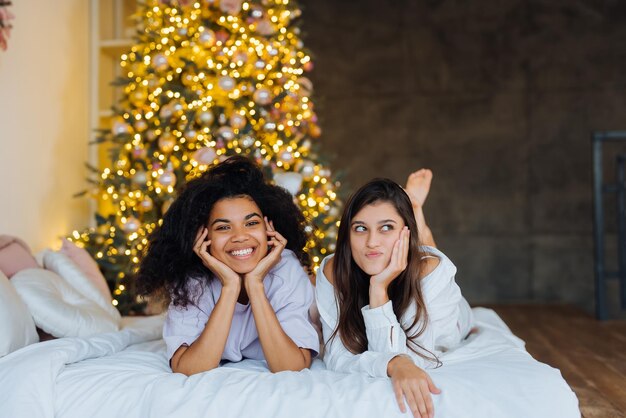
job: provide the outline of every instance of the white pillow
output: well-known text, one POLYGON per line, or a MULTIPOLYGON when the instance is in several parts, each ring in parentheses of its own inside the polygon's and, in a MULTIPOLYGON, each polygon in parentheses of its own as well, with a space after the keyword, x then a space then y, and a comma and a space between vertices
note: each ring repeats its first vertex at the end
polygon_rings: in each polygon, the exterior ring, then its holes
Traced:
POLYGON ((18 293, 29 308, 36 325, 44 331, 56 337, 85 337, 100 333, 115 331, 119 328, 119 322, 114 320, 109 313, 76 290, 57 274, 51 271, 37 268, 31 268, 20 271, 13 276, 11 281, 18 293))
POLYGON ((107 300, 93 282, 69 257, 62 253, 46 250, 43 254, 43 261, 45 269, 55 272, 81 294, 99 306, 119 325, 121 321, 121 315, 117 309, 111 304, 111 300, 107 300))
POLYGON ((27 307, 19 296, 14 287, 6 276, 0 270, 0 358, 11 352, 28 345, 39 341, 39 339, 33 319, 27 307))

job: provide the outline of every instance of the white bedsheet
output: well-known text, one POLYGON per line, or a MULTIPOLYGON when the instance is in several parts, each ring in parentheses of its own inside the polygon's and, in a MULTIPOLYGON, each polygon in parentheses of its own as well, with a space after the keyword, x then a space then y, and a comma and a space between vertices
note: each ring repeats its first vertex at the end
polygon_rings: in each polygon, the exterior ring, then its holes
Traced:
MULTIPOLYGON (((165 357, 165 347, 161 338, 162 318, 147 318, 118 332, 105 334, 86 339, 68 338, 32 345, 0 359, 0 417, 167 417, 289 417, 411 417, 400 413, 388 378, 376 379, 361 375, 346 375, 325 370, 323 363, 316 359, 311 370, 270 374, 262 362, 248 360, 189 377, 171 372, 165 357)), ((513 336, 493 310, 474 308, 480 331, 471 336, 458 348, 442 356, 444 366, 428 372, 443 394, 433 396, 436 418, 543 418, 579 418, 578 401, 558 370, 536 361, 525 351, 523 342, 513 336)))

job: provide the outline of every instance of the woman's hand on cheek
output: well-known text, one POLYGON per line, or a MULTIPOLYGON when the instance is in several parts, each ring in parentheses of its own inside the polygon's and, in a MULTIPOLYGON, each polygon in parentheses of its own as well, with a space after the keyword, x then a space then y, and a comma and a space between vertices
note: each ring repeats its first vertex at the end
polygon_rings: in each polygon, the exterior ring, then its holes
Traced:
POLYGON ((431 394, 440 394, 441 392, 435 385, 427 373, 423 370, 415 365, 409 358, 403 356, 399 356, 394 358, 389 362, 388 371, 400 410, 405 414, 407 405, 415 418, 434 418, 434 409, 431 394))
POLYGON ((198 232, 193 247, 193 251, 202 261, 203 265, 209 269, 215 274, 222 284, 224 288, 236 287, 238 290, 241 286, 241 280, 240 276, 225 264, 210 254, 207 248, 211 245, 211 240, 207 239, 208 235, 208 230, 206 227, 202 227, 198 232))
POLYGON ((251 284, 262 284, 263 281, 268 272, 280 261, 282 250, 286 247, 287 241, 279 232, 275 230, 272 222, 265 217, 264 218, 266 226, 268 239, 268 252, 266 256, 262 258, 254 269, 245 275, 245 285, 247 286, 251 284))
POLYGON ((375 288, 386 291, 391 282, 405 270, 408 264, 409 236, 410 232, 407 226, 401 230, 399 239, 395 242, 389 262, 383 271, 371 277, 370 282, 370 288, 374 287, 375 288))

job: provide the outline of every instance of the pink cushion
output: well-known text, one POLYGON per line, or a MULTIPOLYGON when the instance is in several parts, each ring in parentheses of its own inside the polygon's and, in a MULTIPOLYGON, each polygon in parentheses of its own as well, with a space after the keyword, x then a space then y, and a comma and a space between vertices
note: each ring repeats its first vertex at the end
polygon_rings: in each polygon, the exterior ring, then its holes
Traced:
POLYGON ((60 252, 70 258, 79 269, 86 275, 105 298, 108 302, 113 299, 105 278, 99 269, 98 265, 88 252, 83 248, 79 247, 69 240, 63 240, 62 247, 60 252))
POLYGON ((0 269, 9 279, 16 273, 24 269, 39 267, 35 259, 32 255, 29 246, 18 238, 6 235, 0 235, 0 269))

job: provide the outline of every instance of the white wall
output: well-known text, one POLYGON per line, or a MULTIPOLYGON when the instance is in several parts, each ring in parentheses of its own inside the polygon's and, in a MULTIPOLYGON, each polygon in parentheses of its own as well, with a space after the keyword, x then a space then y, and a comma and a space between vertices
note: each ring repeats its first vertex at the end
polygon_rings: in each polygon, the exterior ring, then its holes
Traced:
POLYGON ((76 229, 81 229, 90 223, 89 205, 86 199, 76 199, 71 196, 86 187, 84 162, 88 160, 89 38, 89 2, 85 0, 16 0, 11 8, 15 18, 8 51, 0 51, 0 234, 9 234, 21 237, 36 251, 49 246, 58 245, 58 238, 76 229))

